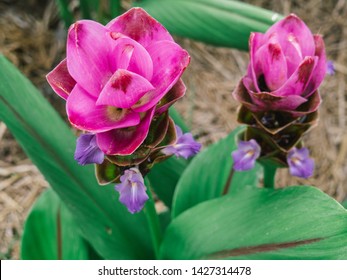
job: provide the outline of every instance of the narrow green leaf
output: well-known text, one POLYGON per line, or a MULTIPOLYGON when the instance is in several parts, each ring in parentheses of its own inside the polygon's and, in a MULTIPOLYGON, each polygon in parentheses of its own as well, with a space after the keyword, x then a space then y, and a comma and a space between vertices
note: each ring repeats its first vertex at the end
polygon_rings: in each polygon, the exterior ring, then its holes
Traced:
POLYGON ((100 4, 103 4, 99 2, 101 1, 89 0, 79 0, 79 4, 81 12, 81 15, 83 19, 91 19, 98 20, 98 18, 100 15, 100 4))
POLYGON ((174 120, 175 124, 179 126, 182 130, 184 133, 189 132, 189 129, 187 125, 182 117, 174 107, 171 107, 169 110, 170 115, 173 120, 174 120))
POLYGON ((50 105, 30 82, 9 62, 2 56, 0 56, 0 119, 4 121, 17 140, 34 163, 39 169, 67 207, 76 221, 84 238, 92 245, 101 256, 107 259, 144 259, 153 258, 153 250, 149 236, 147 223, 143 213, 133 215, 129 214, 125 207, 118 202, 118 194, 114 190, 113 186, 100 187, 96 182, 93 166, 80 166, 74 161, 73 157, 76 139, 68 127, 50 105))
POLYGON ((218 46, 224 46, 248 50, 248 39, 251 32, 265 32, 273 23, 282 18, 282 16, 276 13, 238 1, 220 0, 163 0, 159 1, 155 0, 144 0, 135 3, 139 6, 143 8, 159 21, 171 32, 177 35, 194 39, 218 46))
POLYGON ((121 5, 121 1, 119 0, 109 0, 109 7, 111 8, 109 8, 111 16, 111 18, 114 18, 120 15, 122 11, 121 5))
POLYGON ((223 139, 210 146, 195 157, 185 171, 177 184, 172 212, 174 218, 187 209, 201 202, 221 196, 227 193, 234 195, 245 188, 247 185, 256 186, 261 172, 261 167, 257 164, 255 168, 249 171, 239 172, 232 171, 233 161, 231 154, 237 147, 236 140, 237 136, 245 127, 239 127, 223 139))
POLYGON ((88 259, 88 246, 81 236, 73 218, 59 198, 52 189, 48 189, 41 195, 34 205, 25 223, 21 245, 21 255, 22 259, 33 260, 55 260, 59 259, 68 260, 83 260, 88 259))
POLYGON ((251 189, 234 196, 226 196, 202 203, 186 211, 172 221, 166 231, 161 249, 161 258, 166 259, 347 259, 347 211, 333 199, 314 187, 299 186, 277 190, 265 189, 251 189))
POLYGON ((73 16, 69 8, 69 2, 71 1, 65 0, 56 0, 56 4, 57 4, 59 10, 60 16, 63 20, 66 28, 69 28, 73 21, 73 16))
POLYGON ((345 200, 342 204, 346 209, 347 207, 347 200, 345 200))
POLYGON ((165 204, 167 207, 171 208, 173 196, 179 179, 181 175, 188 165, 188 161, 181 159, 174 157, 174 156, 166 160, 155 165, 151 170, 148 175, 150 181, 153 189, 158 196, 165 204))

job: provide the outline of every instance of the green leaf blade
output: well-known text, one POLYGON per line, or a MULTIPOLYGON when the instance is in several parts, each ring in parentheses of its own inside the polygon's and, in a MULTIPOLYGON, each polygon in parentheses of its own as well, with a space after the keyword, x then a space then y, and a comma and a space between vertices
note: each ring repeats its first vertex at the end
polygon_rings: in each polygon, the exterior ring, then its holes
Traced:
POLYGON ((48 189, 41 195, 33 207, 26 221, 22 238, 21 255, 22 259, 29 260, 55 260, 59 259, 68 260, 84 260, 88 259, 88 249, 87 245, 80 235, 77 227, 71 215, 52 189, 48 189))
POLYGON ((111 186, 101 187, 97 184, 92 166, 81 167, 73 159, 75 144, 75 137, 67 126, 50 105, 30 82, 10 63, 2 56, 0 56, 0 119, 4 121, 12 133, 36 166, 37 166, 72 214, 77 222, 83 237, 87 239, 101 256, 107 259, 153 259, 153 251, 149 237, 147 224, 143 213, 132 215, 128 213, 125 207, 118 202, 118 195, 111 186))
POLYGON ((281 190, 253 189, 240 193, 236 196, 226 196, 202 203, 184 212, 171 223, 166 232, 161 250, 161 258, 166 259, 300 259, 347 259, 347 211, 333 199, 315 188, 302 186, 300 187, 289 187, 281 190))
POLYGON ((245 127, 239 127, 231 133, 225 138, 210 146, 195 157, 185 171, 180 179, 176 188, 172 213, 174 218, 186 210, 204 201, 219 197, 226 193, 234 195, 243 190, 247 186, 256 186, 260 175, 261 168, 258 164, 252 170, 243 172, 236 172, 232 171, 233 161, 231 154, 237 147, 236 139, 239 133, 243 131, 245 127))
POLYGON ((217 0, 213 1, 207 0, 162 0, 160 1, 146 0, 137 3, 139 6, 145 9, 171 32, 177 35, 194 39, 218 46, 231 47, 246 50, 248 49, 248 39, 251 32, 264 32, 274 23, 284 17, 273 12, 244 3, 237 1, 217 0))

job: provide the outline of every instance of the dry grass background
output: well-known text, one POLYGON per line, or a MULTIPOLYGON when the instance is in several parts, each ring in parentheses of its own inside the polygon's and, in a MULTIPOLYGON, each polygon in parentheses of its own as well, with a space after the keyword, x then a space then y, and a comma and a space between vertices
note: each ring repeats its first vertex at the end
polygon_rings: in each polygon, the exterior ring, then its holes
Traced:
MULTIPOLYGON (((347 189, 347 129, 347 103, 346 99, 347 61, 347 5, 346 0, 308 0, 304 1, 248 0, 247 2, 287 15, 291 12, 295 13, 303 19, 314 33, 324 34, 328 58, 334 61, 337 71, 334 76, 327 76, 320 90, 323 100, 320 110, 320 124, 305 136, 306 143, 310 148, 313 156, 316 160, 316 168, 314 177, 308 180, 301 180, 290 177, 287 170, 281 170, 277 176, 278 185, 282 187, 288 184, 308 184, 316 186, 340 201, 346 199, 347 189)), ((188 50, 192 57, 191 64, 184 75, 188 90, 185 99, 178 102, 176 107, 184 116, 197 139, 206 146, 225 136, 237 126, 235 111, 238 105, 231 97, 231 92, 246 69, 248 57, 247 53, 225 48, 217 48, 186 39, 176 38, 188 50)), ((57 11, 52 0, 30 0, 26 1, 0 0, 0 52, 10 59, 45 95, 59 111, 63 112, 63 101, 53 95, 46 82, 44 76, 61 58, 64 53, 64 29, 60 23, 57 11)), ((43 177, 22 151, 4 124, 0 121, 0 259, 19 259, 20 238, 24 221, 32 204, 43 189, 48 186, 43 177)))

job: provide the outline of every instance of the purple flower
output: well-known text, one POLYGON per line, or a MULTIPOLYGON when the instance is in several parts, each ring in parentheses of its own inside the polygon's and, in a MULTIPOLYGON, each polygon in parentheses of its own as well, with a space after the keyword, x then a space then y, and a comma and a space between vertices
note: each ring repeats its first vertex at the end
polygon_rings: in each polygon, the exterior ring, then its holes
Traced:
POLYGON ((141 211, 145 203, 149 198, 146 192, 146 187, 144 184, 144 180, 140 171, 136 168, 131 168, 124 171, 124 174, 120 178, 121 183, 115 185, 115 189, 120 193, 119 201, 126 206, 129 212, 133 214, 137 212, 141 211))
POLYGON ((100 149, 97 144, 96 140, 96 136, 93 134, 83 134, 78 137, 78 138, 76 142, 76 148, 74 158, 80 165, 93 164, 91 163, 101 164, 104 160, 104 154, 100 149))
POLYGON ((52 71, 47 76, 47 80, 55 92, 67 101, 66 108, 69 120, 75 128, 95 134, 100 148, 106 155, 130 155, 143 143, 147 136, 151 122, 155 114, 166 109, 176 100, 184 95, 185 88, 180 78, 184 70, 188 66, 190 58, 187 52, 175 43, 168 31, 157 21, 140 8, 133 8, 105 25, 89 20, 81 20, 75 23, 69 28, 67 40, 67 57, 52 71), (163 107, 157 106, 163 98, 168 103, 163 107))
POLYGON ((314 111, 318 108, 320 99, 317 89, 323 80, 326 73, 326 58, 324 42, 321 35, 313 35, 310 30, 300 18, 292 14, 273 25, 265 34, 259 33, 252 33, 249 40, 250 52, 250 61, 247 73, 242 79, 237 88, 233 93, 234 97, 251 110, 255 112, 272 110, 277 111, 286 111, 291 112, 310 99, 316 100, 310 106, 309 111, 314 111))
POLYGON ((175 144, 169 146, 164 148, 162 152, 167 155, 173 155, 173 154, 178 157, 182 157, 186 159, 196 154, 200 151, 201 147, 201 144, 195 141, 191 133, 185 133, 184 135, 180 127, 176 125, 176 130, 177 140, 175 144))
POLYGON ((303 178, 307 178, 311 176, 312 176, 314 169, 314 161, 313 159, 309 157, 309 150, 306 148, 296 149, 298 148, 294 148, 288 153, 287 160, 289 166, 290 174, 293 176, 295 176, 303 178))
POLYGON ((252 139, 248 141, 239 141, 238 143, 238 147, 236 151, 232 152, 232 156, 234 161, 234 167, 233 165, 234 170, 239 171, 244 171, 252 169, 254 167, 256 160, 260 155, 261 149, 257 142, 253 139, 252 139))
POLYGON ((327 65, 326 72, 327 74, 332 76, 333 75, 335 74, 335 67, 333 61, 329 60, 328 62, 327 60, 327 65))

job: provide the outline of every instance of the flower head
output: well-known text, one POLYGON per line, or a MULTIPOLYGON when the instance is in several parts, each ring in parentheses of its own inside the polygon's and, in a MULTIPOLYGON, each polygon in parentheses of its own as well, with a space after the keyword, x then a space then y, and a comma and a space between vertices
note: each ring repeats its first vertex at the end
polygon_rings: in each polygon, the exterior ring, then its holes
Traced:
POLYGON ((294 148, 288 153, 287 160, 289 166, 290 174, 293 176, 295 176, 303 178, 307 178, 311 176, 312 176, 314 169, 314 161, 313 159, 309 157, 309 152, 307 148, 302 148, 300 149, 294 148))
POLYGON ((191 133, 184 133, 183 135, 182 129, 178 126, 176 124, 176 130, 177 140, 175 144, 169 146, 164 148, 161 152, 167 155, 173 155, 173 154, 178 157, 182 157, 186 159, 196 154, 200 151, 201 147, 201 144, 195 141, 191 133))
POLYGON ((115 185, 115 189, 120 193, 119 201, 126 206, 129 212, 133 214, 137 212, 141 211, 145 203, 149 198, 146 192, 146 187, 144 184, 144 180, 140 172, 137 168, 131 168, 124 171, 124 174, 120 178, 121 183, 115 185))
POLYGON ((107 155, 119 155, 124 156, 132 154, 146 139, 154 115, 163 113, 176 100, 184 95, 185 87, 180 78, 190 59, 188 53, 178 45, 164 27, 141 8, 134 8, 105 25, 89 20, 81 20, 75 23, 69 28, 67 42, 67 57, 52 71, 47 76, 47 80, 55 92, 67 101, 66 109, 69 120, 73 126, 79 129, 96 135, 98 146, 107 155))
POLYGON ((101 164, 104 160, 104 153, 101 151, 96 142, 96 136, 93 134, 83 134, 78 137, 78 138, 76 142, 76 148, 74 158, 80 165, 93 164, 91 163, 101 164))
POLYGON ((254 167, 256 160, 260 155, 261 149, 257 142, 253 139, 252 139, 248 141, 239 141, 238 143, 238 147, 236 151, 232 152, 232 156, 234 161, 234 167, 233 165, 234 170, 239 171, 244 171, 252 169, 254 167))
POLYGON ((326 59, 324 43, 321 35, 313 35, 307 26, 300 18, 292 14, 273 25, 265 34, 259 33, 252 33, 249 40, 250 52, 250 61, 247 73, 241 81, 238 87, 233 93, 234 97, 253 112, 274 111, 281 111, 294 112, 301 105, 308 101, 306 111, 313 112, 319 107, 320 99, 317 89, 323 80, 326 73, 326 59))

